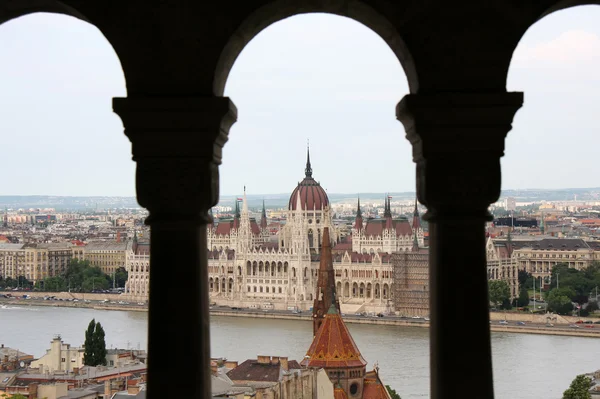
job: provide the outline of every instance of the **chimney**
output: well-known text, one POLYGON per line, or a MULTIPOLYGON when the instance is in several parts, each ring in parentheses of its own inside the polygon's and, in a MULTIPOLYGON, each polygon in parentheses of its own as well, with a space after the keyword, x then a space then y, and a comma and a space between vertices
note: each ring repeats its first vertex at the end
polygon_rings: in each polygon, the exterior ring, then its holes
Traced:
POLYGON ((263 364, 269 364, 270 362, 270 356, 266 356, 258 355, 257 358, 258 363, 263 364))
POLYGON ((288 361, 288 357, 280 357, 279 360, 282 368, 287 371, 289 370, 288 361))
POLYGON ((238 361, 226 361, 225 363, 225 367, 231 369, 236 369, 234 368, 238 367, 238 361))
POLYGON ((279 363, 279 357, 277 356, 272 356, 271 359, 271 363, 274 364, 274 365, 279 363))

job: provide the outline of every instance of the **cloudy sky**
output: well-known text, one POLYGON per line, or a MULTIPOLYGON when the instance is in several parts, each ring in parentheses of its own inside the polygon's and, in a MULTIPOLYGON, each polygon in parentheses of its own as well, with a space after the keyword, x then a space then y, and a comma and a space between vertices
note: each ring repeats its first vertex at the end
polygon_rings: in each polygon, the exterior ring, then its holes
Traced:
MULTIPOLYGON (((405 76, 395 56, 376 34, 352 20, 330 15, 313 14, 293 17, 270 26, 249 43, 235 63, 225 90, 238 107, 239 116, 224 150, 221 191, 225 195, 241 193, 245 184, 251 194, 288 193, 303 176, 307 140, 310 140, 314 175, 330 193, 413 191, 415 185, 411 149, 394 114, 395 105, 408 91, 405 76)), ((0 145, 3 170, 0 187, 0 195, 134 195, 134 164, 131 160, 129 141, 123 134, 121 121, 111 110, 111 97, 126 95, 124 79, 117 56, 98 30, 85 23, 65 16, 35 14, 0 25, 0 145)), ((502 163, 504 188, 598 187, 596 153, 600 143, 598 101, 600 93, 600 6, 574 8, 550 15, 530 29, 516 51, 508 80, 508 90, 525 91, 525 106, 518 112, 502 163)))

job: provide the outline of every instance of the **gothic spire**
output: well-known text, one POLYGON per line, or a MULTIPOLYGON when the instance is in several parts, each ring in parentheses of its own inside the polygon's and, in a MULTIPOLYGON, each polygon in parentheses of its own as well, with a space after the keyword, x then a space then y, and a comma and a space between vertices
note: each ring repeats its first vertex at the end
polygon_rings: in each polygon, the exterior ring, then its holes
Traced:
POLYGON ((335 307, 341 314, 339 301, 336 296, 335 280, 332 257, 330 236, 328 227, 323 227, 322 245, 321 250, 317 284, 317 295, 314 301, 313 310, 313 336, 315 336, 331 306, 335 307))
POLYGON ((384 212, 384 217, 389 218, 393 217, 392 216, 391 211, 391 207, 390 198, 388 194, 386 194, 384 212))
POLYGON ((416 235, 416 230, 421 227, 420 216, 419 216, 417 199, 415 196, 415 205, 413 215, 413 221, 412 228, 416 235))
POLYGON ((261 228, 265 229, 267 226, 267 221, 265 205, 264 199, 263 198, 262 211, 260 224, 261 228))
POLYGON ((358 230, 362 230, 363 228, 363 222, 362 213, 360 205, 360 198, 358 198, 357 211, 355 221, 355 228, 358 230))
POLYGON ((307 161, 305 171, 305 177, 308 178, 312 178, 312 169, 310 161, 310 155, 309 146, 307 143, 307 161))

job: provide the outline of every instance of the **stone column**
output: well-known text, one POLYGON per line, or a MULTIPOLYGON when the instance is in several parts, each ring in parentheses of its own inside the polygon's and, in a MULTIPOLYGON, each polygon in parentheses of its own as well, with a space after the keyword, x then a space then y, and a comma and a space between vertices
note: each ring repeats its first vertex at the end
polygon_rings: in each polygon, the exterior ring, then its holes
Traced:
POLYGON ((229 128, 236 120, 236 108, 228 98, 212 98, 186 97, 168 98, 133 97, 113 99, 113 108, 123 121, 125 133, 132 143, 133 160, 137 163, 136 182, 138 203, 150 211, 145 223, 151 226, 150 279, 148 356, 148 399, 160 399, 173 396, 173 381, 186 381, 186 398, 211 398, 210 372, 209 305, 207 255, 207 233, 206 226, 210 219, 208 209, 218 202, 219 184, 218 166, 221 162, 222 147, 227 140, 229 128), (176 348, 183 348, 186 354, 185 366, 178 366, 176 348))
POLYGON ((500 157, 503 156, 505 136, 511 128, 513 116, 523 103, 522 93, 465 94, 458 92, 426 95, 407 95, 397 106, 397 117, 404 124, 408 139, 413 147, 413 158, 417 166, 417 193, 419 201, 429 209, 423 218, 429 222, 430 244, 430 313, 431 320, 430 339, 431 399, 460 398, 469 392, 480 398, 493 399, 492 361, 491 356, 485 242, 485 223, 492 219, 487 207, 499 198, 501 183, 500 157))

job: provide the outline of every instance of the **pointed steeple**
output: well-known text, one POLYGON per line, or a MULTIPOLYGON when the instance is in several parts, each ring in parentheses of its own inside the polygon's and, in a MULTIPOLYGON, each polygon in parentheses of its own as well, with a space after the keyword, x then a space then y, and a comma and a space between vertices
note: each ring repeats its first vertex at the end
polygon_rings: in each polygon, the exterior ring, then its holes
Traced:
POLYGON ((341 314, 340 305, 336 295, 335 280, 332 257, 330 236, 328 227, 323 227, 323 233, 318 276, 316 297, 314 301, 313 310, 313 334, 315 336, 325 317, 331 306, 334 306, 341 314))
POLYGON ((235 210, 233 223, 233 227, 234 229, 238 229, 240 226, 240 217, 239 200, 237 197, 235 200, 235 210))
POLYGON ((360 203, 360 199, 358 196, 357 211, 355 221, 355 228, 358 230, 362 230, 363 228, 363 221, 361 208, 360 203))
POLYGON ((545 231, 544 220, 544 213, 542 210, 541 214, 540 231, 542 235, 543 235, 545 231))
POLYGON ((133 241, 132 246, 132 250, 135 255, 137 252, 138 245, 137 232, 138 231, 134 230, 133 241))
POLYGON ((413 215, 413 221, 412 228, 414 232, 415 230, 415 235, 417 229, 421 228, 420 218, 418 210, 418 204, 416 196, 415 198, 415 203, 413 215))
POLYGON ((305 171, 305 177, 308 178, 312 178, 312 169, 310 161, 310 155, 309 146, 307 143, 307 159, 305 171))
POLYGON ((264 199, 263 198, 262 211, 260 225, 260 226, 262 229, 266 229, 267 227, 267 219, 265 205, 264 199))
POLYGON ((386 194, 384 212, 384 217, 389 218, 393 217, 392 216, 391 211, 391 207, 390 198, 388 194, 386 194))

